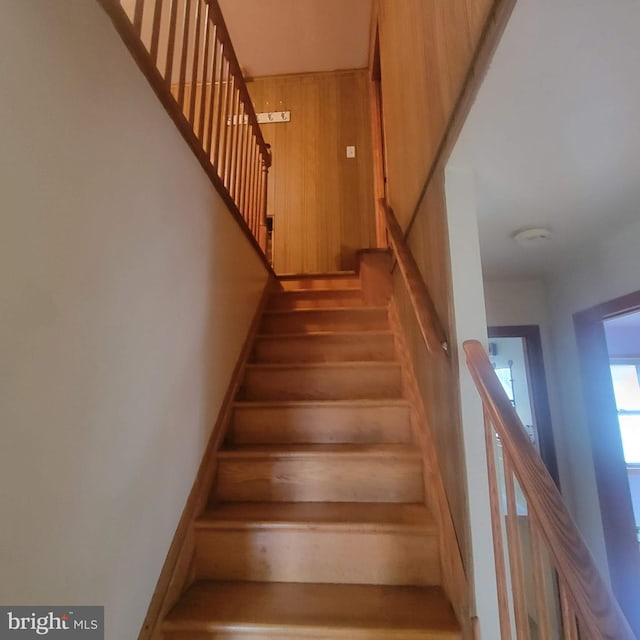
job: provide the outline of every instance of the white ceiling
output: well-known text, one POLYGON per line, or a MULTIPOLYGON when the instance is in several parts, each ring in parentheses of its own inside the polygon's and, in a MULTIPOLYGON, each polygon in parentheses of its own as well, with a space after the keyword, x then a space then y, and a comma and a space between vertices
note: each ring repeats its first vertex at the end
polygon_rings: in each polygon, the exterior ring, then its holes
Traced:
POLYGON ((241 67, 249 77, 360 68, 367 67, 372 0, 219 0, 241 67))
POLYGON ((487 277, 549 275, 599 234, 640 214, 640 2, 636 0, 519 0, 450 161, 456 167, 471 167, 475 172, 483 269, 487 277), (553 238, 542 248, 520 247, 509 236, 517 227, 545 225, 553 230, 553 238))

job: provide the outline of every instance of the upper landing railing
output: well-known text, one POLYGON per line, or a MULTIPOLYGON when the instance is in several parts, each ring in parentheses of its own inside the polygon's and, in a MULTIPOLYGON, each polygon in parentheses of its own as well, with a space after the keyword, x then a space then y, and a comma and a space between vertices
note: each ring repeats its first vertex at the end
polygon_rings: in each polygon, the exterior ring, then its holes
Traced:
POLYGON ((263 255, 266 245, 266 199, 268 170, 271 164, 271 153, 263 138, 250 97, 217 0, 98 0, 108 14, 151 85, 205 170, 248 236, 258 245, 263 255))

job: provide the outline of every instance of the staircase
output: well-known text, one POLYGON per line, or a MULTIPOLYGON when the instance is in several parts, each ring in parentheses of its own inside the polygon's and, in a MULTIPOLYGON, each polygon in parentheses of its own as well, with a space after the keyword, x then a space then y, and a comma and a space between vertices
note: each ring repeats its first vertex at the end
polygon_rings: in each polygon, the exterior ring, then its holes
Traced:
POLYGON ((279 278, 281 289, 271 294, 235 404, 232 422, 223 448, 218 452, 217 473, 207 509, 195 523, 194 581, 163 622, 164 640, 260 640, 347 639, 438 640, 461 638, 459 626, 441 587, 438 529, 425 503, 422 457, 412 435, 411 407, 403 397, 402 377, 386 306, 373 306, 366 300, 355 274, 279 278))

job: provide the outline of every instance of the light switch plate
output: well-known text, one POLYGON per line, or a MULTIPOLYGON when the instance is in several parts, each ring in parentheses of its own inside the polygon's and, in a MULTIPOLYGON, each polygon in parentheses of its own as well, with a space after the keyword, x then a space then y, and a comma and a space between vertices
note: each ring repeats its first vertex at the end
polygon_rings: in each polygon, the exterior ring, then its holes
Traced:
POLYGON ((355 158, 356 156, 356 147, 354 146, 347 146, 346 149, 346 157, 349 158, 355 158))

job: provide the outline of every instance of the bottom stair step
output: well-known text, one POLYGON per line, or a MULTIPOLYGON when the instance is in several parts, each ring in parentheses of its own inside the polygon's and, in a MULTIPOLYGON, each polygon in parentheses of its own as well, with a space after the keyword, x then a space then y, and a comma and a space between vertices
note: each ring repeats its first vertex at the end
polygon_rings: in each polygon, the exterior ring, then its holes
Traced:
POLYGON ((188 590, 163 622, 163 636, 165 640, 273 640, 284 638, 288 640, 328 639, 379 640, 459 640, 461 634, 451 607, 440 587, 383 587, 367 585, 332 585, 314 584, 197 582, 188 590))

